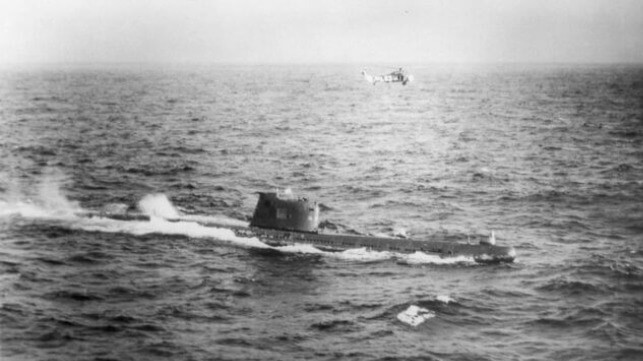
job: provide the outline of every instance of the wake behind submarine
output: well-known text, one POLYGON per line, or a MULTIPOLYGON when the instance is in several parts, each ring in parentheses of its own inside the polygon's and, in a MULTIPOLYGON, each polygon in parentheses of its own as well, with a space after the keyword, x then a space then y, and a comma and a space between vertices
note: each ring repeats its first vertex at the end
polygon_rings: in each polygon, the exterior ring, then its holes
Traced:
MULTIPOLYGON (((428 254, 436 254, 442 257, 471 257, 478 263, 491 263, 512 262, 515 258, 515 251, 513 247, 495 245, 495 239, 493 235, 487 240, 483 240, 476 244, 462 243, 443 240, 420 240, 360 235, 324 234, 319 231, 319 205, 315 202, 288 194, 258 192, 259 197, 249 226, 234 226, 209 222, 198 222, 203 225, 231 229, 238 237, 256 237, 270 246, 283 246, 297 244, 309 244, 323 251, 343 251, 348 249, 363 248, 379 251, 388 251, 402 253, 422 252, 428 254)), ((86 214, 86 216, 97 216, 123 220, 150 220, 149 216, 138 213, 134 214, 127 212, 101 212, 97 214, 86 214)), ((167 221, 180 221, 184 219, 178 218, 167 221)))

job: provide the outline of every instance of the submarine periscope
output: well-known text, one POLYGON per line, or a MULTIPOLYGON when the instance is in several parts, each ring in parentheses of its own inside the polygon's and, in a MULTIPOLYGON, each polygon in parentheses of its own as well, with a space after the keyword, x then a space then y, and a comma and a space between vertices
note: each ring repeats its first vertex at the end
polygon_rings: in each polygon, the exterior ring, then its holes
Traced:
MULTIPOLYGON (((257 192, 259 196, 249 226, 243 226, 205 222, 198 222, 205 226, 229 228, 239 237, 256 237, 268 245, 277 247, 298 244, 308 244, 324 251, 343 251, 349 249, 364 248, 379 251, 388 251, 402 253, 422 252, 428 254, 436 254, 442 257, 470 257, 479 263, 509 263, 514 261, 516 254, 513 247, 496 245, 493 231, 489 238, 481 240, 477 244, 456 242, 442 238, 438 234, 429 240, 418 240, 401 238, 325 233, 319 231, 319 204, 302 197, 297 197, 288 193, 284 194, 272 192, 257 192)), ((103 211, 99 213, 83 214, 92 217, 96 216, 124 220, 150 220, 149 216, 139 213, 103 211)), ((168 221, 176 222, 186 220, 179 217, 168 221)))

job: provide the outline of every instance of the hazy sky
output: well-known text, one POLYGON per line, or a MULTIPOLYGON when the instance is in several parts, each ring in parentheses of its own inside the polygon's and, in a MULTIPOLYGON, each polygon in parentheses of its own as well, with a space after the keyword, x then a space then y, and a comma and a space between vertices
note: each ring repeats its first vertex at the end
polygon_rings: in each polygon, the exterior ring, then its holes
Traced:
POLYGON ((0 63, 47 62, 242 62, 246 63, 371 62, 407 63, 438 62, 643 62, 643 0, 313 0, 0 0, 0 63))

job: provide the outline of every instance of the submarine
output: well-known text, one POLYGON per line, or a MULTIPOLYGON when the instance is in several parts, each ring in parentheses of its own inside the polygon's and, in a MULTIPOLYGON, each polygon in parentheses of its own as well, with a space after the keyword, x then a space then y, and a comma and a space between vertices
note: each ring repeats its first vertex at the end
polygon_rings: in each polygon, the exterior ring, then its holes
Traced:
MULTIPOLYGON (((367 248, 371 250, 404 253, 422 252, 428 254, 436 254, 442 257, 470 257, 479 263, 509 263, 514 261, 516 254, 513 247, 496 245, 493 233, 488 239, 484 239, 475 244, 450 241, 436 235, 435 239, 419 240, 403 238, 324 233, 319 230, 320 207, 318 203, 303 197, 273 192, 257 192, 259 196, 249 226, 241 226, 210 222, 197 222, 203 226, 218 227, 232 230, 238 237, 257 237, 265 244, 276 247, 298 244, 307 244, 324 251, 339 252, 349 249, 367 248)), ((121 220, 134 220, 143 221, 152 219, 148 215, 121 210, 111 209, 82 215, 92 217, 103 217, 121 220)), ((180 218, 165 219, 171 222, 187 220, 180 218)))

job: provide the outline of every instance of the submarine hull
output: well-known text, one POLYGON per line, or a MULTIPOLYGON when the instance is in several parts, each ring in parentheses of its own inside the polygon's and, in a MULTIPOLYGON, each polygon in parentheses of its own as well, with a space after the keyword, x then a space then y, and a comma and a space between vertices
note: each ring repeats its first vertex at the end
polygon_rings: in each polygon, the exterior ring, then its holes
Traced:
MULTIPOLYGON (((262 228, 250 226, 244 227, 208 222, 196 222, 204 226, 231 229, 238 237, 254 237, 271 246, 281 246, 299 244, 308 244, 325 251, 343 251, 349 249, 365 248, 380 251, 387 251, 401 253, 409 253, 422 252, 428 254, 436 254, 442 257, 456 257, 460 256, 471 257, 478 263, 506 263, 513 262, 515 258, 515 251, 513 247, 499 246, 488 244, 473 244, 456 242, 444 240, 421 240, 355 235, 327 234, 323 233, 280 230, 262 228)), ((85 217, 101 217, 127 221, 150 221, 150 216, 139 214, 116 214, 94 213, 84 213, 79 215, 85 217)), ((194 222, 194 220, 180 219, 166 219, 166 221, 175 222, 183 221, 194 222)))
POLYGON ((343 251, 348 249, 365 248, 380 251, 387 251, 401 253, 409 253, 422 252, 428 254, 435 254, 445 257, 456 257, 460 256, 471 257, 478 263, 503 263, 512 262, 515 258, 515 251, 513 247, 508 247, 485 244, 471 244, 440 240, 421 240, 365 236, 298 232, 277 230, 261 229, 253 227, 233 229, 237 236, 246 237, 258 237, 265 243, 272 246, 280 246, 296 244, 309 244, 324 251, 343 251))

